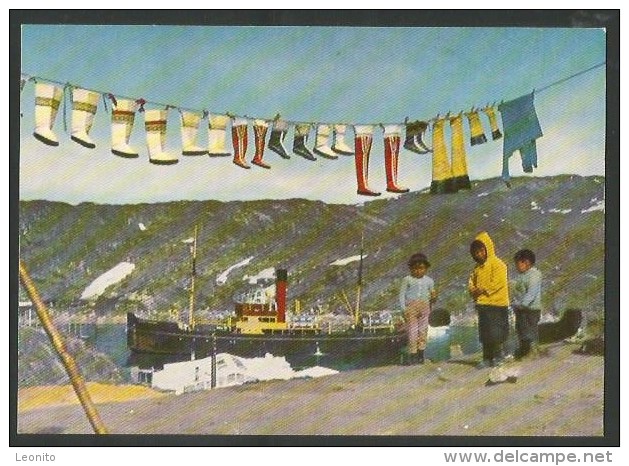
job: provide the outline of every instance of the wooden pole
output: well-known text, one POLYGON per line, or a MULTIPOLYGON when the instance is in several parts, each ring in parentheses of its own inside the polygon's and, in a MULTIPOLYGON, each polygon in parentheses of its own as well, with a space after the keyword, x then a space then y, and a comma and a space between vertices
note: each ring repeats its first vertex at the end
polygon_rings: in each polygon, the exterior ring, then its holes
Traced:
POLYGON ((192 248, 192 259, 191 282, 190 290, 189 309, 189 325, 190 329, 194 329, 195 323, 194 317, 195 295, 196 264, 197 237, 198 228, 199 227, 195 226, 194 234, 194 238, 192 248))
POLYGON ((30 298, 35 306, 36 312, 43 326, 69 377, 75 392, 96 434, 108 434, 107 430, 102 421, 92 401, 83 379, 73 358, 66 349, 63 338, 54 325, 46 307, 40 297, 35 286, 27 272, 25 265, 20 258, 19 269, 20 279, 30 298))
POLYGON ((359 319, 360 306, 361 296, 362 278, 363 260, 364 238, 364 232, 361 232, 361 238, 360 259, 358 273, 358 277, 356 299, 356 303, 354 311, 355 319, 355 325, 358 325, 359 319))

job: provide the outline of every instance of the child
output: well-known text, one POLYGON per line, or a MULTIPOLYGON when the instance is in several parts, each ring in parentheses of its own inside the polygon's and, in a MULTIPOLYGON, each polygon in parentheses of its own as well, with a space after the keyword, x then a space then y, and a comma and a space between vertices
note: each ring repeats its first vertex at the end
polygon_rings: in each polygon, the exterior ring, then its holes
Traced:
POLYGON ((522 249, 515 254, 514 261, 518 274, 512 285, 512 306, 516 319, 516 330, 518 335, 519 345, 515 354, 515 359, 521 359, 529 355, 533 346, 537 345, 538 337, 538 327, 541 314, 541 290, 542 274, 535 266, 536 256, 530 249, 522 249))
POLYGON ((432 278, 428 277, 426 273, 430 265, 425 255, 421 253, 416 253, 411 256, 408 262, 410 274, 403 278, 399 294, 400 305, 404 313, 407 327, 408 341, 408 359, 406 364, 424 364, 424 352, 426 347, 430 307, 431 303, 435 301, 437 296, 432 278))
POLYGON ((487 232, 480 232, 470 246, 470 253, 476 263, 468 282, 468 290, 475 303, 475 308, 478 314, 478 323, 479 339, 482 345, 483 359, 477 367, 481 368, 499 365, 504 357, 503 350, 503 345, 507 339, 509 331, 508 314, 509 300, 508 273, 506 264, 496 256, 493 241, 487 232))

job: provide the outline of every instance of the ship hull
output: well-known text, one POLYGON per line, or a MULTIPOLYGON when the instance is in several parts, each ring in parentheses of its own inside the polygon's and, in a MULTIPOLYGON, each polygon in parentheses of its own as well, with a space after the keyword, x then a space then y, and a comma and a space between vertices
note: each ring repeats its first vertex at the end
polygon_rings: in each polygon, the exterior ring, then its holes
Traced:
POLYGON ((247 358, 263 356, 268 353, 277 356, 284 356, 293 368, 307 367, 318 365, 339 370, 387 365, 399 363, 401 352, 406 342, 406 336, 401 329, 394 331, 387 329, 351 330, 336 333, 314 332, 310 330, 297 330, 260 334, 241 334, 222 329, 199 328, 192 331, 179 328, 175 323, 145 320, 136 317, 132 312, 127 315, 127 346, 136 356, 135 361, 149 360, 136 355, 144 354, 165 356, 167 360, 180 359, 201 358, 224 352, 247 358))

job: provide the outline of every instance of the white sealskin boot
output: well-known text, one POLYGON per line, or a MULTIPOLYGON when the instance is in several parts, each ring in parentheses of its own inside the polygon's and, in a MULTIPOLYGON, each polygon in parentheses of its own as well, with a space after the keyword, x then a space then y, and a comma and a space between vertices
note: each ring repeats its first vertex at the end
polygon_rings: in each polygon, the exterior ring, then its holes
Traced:
POLYGON ((35 102, 35 128, 33 136, 44 144, 52 146, 59 146, 59 140, 52 130, 59 106, 63 96, 63 90, 51 84, 37 82, 35 88, 36 99, 35 102))
POLYGON ((139 155, 137 151, 128 144, 131 132, 133 128, 137 104, 134 100, 118 99, 114 103, 114 107, 112 111, 112 145, 111 152, 116 155, 127 158, 137 158, 139 155))
POLYGON ((178 163, 178 159, 170 154, 164 151, 167 125, 167 110, 145 110, 145 125, 147 141, 147 145, 149 154, 149 161, 154 164, 161 165, 169 165, 178 163))
POLYGON ((180 111, 181 119, 182 154, 185 156, 207 155, 207 151, 197 145, 198 128, 201 120, 201 115, 195 112, 185 111, 180 111))
POLYGON ((354 152, 345 142, 346 125, 337 124, 333 128, 333 144, 331 149, 338 154, 345 155, 354 155, 354 152))
POLYGON ((233 119, 232 128, 232 140, 234 151, 233 163, 241 167, 242 168, 249 169, 252 167, 246 163, 246 153, 248 145, 248 119, 238 117, 233 119))
POLYGON ((315 147, 314 146, 313 152, 318 155, 325 158, 332 159, 337 159, 338 155, 334 153, 329 145, 329 137, 331 133, 331 126, 324 124, 319 124, 317 127, 315 147))
POLYGON ((215 115, 209 114, 208 139, 208 152, 209 156, 216 157, 231 156, 231 153, 226 148, 226 138, 227 134, 226 132, 227 126, 230 120, 230 117, 226 115, 215 115))
POLYGON ((76 88, 72 90, 73 105, 72 110, 72 120, 71 139, 84 147, 92 149, 97 146, 89 136, 97 109, 98 100, 101 95, 92 91, 76 88))

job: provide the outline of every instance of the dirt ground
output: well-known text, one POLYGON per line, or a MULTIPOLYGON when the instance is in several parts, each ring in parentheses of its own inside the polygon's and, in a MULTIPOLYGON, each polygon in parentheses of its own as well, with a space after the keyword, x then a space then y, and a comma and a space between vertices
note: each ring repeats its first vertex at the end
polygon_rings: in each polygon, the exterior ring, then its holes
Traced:
MULTIPOLYGON (((392 366, 345 372, 316 379, 266 382, 180 395, 164 394, 139 386, 106 386, 90 383, 88 387, 100 416, 110 434, 244 435, 435 436, 602 436, 604 412, 604 357, 573 354, 575 344, 557 343, 546 347, 544 354, 534 359, 506 365, 508 370, 519 373, 517 380, 486 386, 491 369, 475 369, 476 359, 461 359, 410 367, 392 366)), ((18 392, 17 434, 92 434, 93 430, 70 388, 39 387, 18 392)))

